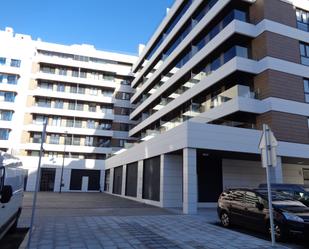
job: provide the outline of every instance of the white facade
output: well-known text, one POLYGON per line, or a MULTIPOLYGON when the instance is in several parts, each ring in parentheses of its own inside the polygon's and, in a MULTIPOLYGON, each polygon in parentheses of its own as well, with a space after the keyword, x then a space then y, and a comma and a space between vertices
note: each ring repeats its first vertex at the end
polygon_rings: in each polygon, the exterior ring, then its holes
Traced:
POLYGON ((129 103, 129 96, 134 92, 130 86, 131 76, 131 67, 137 58, 135 56, 96 50, 92 45, 73 45, 69 46, 32 40, 28 35, 15 34, 10 27, 0 33, 0 80, 0 108, 1 114, 0 127, 1 131, 0 148, 21 158, 25 169, 28 173, 26 190, 33 191, 35 182, 43 121, 44 117, 48 117, 47 134, 42 163, 40 190, 45 191, 60 191, 61 172, 63 176, 63 184, 61 191, 101 191, 104 184, 104 178, 105 158, 122 148, 125 144, 133 141, 128 135, 129 126, 135 122, 129 120, 129 113, 134 106, 129 103), (73 175, 78 176, 78 180, 71 179, 73 175), (16 74, 16 81, 11 80, 16 74))

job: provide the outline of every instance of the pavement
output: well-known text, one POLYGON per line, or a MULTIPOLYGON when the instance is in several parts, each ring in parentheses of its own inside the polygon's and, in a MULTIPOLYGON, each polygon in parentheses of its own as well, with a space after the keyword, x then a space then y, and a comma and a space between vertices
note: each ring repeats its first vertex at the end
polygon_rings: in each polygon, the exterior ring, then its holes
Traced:
MULTIPOLYGON (((271 248, 270 242, 256 237, 220 227, 213 224, 215 220, 214 209, 204 209, 197 215, 183 215, 173 210, 163 209, 103 193, 39 193, 35 224, 31 248, 36 249, 83 249, 112 248, 127 249, 131 248, 142 249, 147 248, 220 249, 232 249, 241 248, 256 249, 271 248)), ((28 226, 30 221, 32 194, 25 192, 23 212, 19 223, 20 227, 28 226)), ((275 248, 286 248, 281 244, 275 248)), ((20 248, 25 248, 25 240, 20 248)))

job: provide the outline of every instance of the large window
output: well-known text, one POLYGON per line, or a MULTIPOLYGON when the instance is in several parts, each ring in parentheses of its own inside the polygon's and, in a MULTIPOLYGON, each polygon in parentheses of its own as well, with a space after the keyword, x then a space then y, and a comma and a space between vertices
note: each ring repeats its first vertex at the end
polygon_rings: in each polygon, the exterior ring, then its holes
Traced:
POLYGON ((309 66, 309 44, 301 43, 300 44, 300 48, 301 60, 301 64, 309 66))
POLYGON ((304 88, 305 98, 305 102, 309 103, 309 80, 308 79, 304 79, 304 88))
POLYGON ((309 30, 309 12, 305 11, 306 10, 296 9, 297 26, 297 28, 301 30, 306 31, 308 32, 309 30))

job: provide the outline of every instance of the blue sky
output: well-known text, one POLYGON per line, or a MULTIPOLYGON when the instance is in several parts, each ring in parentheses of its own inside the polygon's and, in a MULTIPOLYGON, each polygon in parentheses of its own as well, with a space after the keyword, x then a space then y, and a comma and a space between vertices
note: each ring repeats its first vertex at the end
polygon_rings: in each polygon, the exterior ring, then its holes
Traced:
POLYGON ((16 33, 30 34, 35 40, 39 37, 44 41, 65 44, 83 43, 92 44, 98 49, 113 51, 126 52, 136 54, 138 44, 147 42, 165 15, 167 6, 168 8, 173 4, 174 0, 44 0, 3 0, 1 5, 0 26, 1 30, 8 26, 13 28, 16 33))

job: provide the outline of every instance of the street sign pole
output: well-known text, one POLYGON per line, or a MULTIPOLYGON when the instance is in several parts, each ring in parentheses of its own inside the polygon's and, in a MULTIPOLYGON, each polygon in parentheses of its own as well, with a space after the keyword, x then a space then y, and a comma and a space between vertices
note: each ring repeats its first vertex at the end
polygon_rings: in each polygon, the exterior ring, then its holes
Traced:
POLYGON ((276 149, 278 143, 270 129, 267 124, 263 124, 263 134, 260 143, 259 147, 261 150, 262 162, 262 166, 266 168, 267 185, 269 213, 270 223, 271 236, 272 246, 275 246, 275 238, 274 221, 273 216, 272 199, 271 188, 270 169, 271 167, 275 167, 277 163, 276 158, 277 160, 276 149))
POLYGON ((30 249, 31 242, 33 230, 34 219, 36 206, 37 194, 40 180, 40 176, 41 160, 43 152, 43 145, 45 141, 46 134, 47 120, 49 119, 45 118, 44 121, 42 134, 41 141, 39 156, 39 160, 37 168, 37 173, 35 187, 34 195, 33 200, 32 211, 31 220, 30 224, 28 241, 27 245, 27 249, 30 249))

